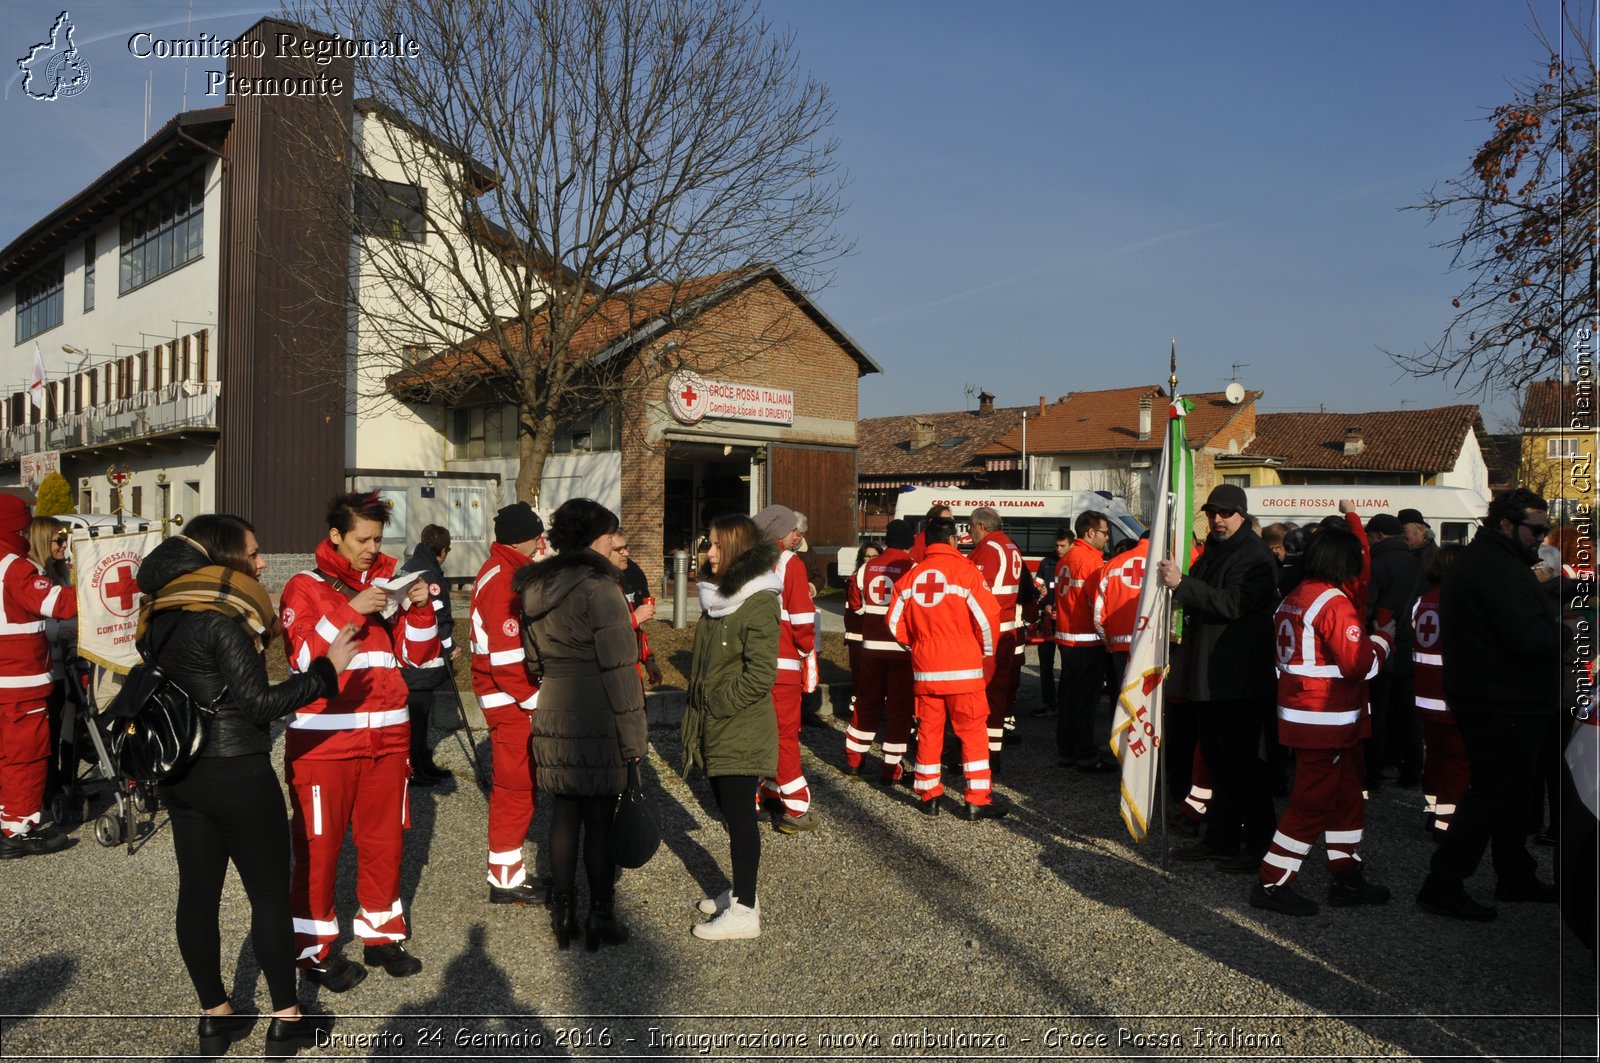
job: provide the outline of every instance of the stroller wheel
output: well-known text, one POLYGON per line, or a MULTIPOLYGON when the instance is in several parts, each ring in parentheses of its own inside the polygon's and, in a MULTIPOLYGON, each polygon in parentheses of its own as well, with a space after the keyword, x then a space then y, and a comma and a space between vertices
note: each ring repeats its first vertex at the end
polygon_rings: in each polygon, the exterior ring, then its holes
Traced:
POLYGON ((52 796, 50 803, 50 812, 53 822, 59 827, 65 827, 69 825, 68 820, 73 811, 73 802, 68 801, 68 795, 63 791, 52 796))
POLYGON ((122 820, 115 812, 107 812, 99 817, 95 822, 94 832, 97 842, 104 847, 114 847, 120 844, 124 839, 124 832, 122 820))
POLYGON ((91 802, 88 794, 84 793, 79 798, 77 807, 78 813, 78 822, 88 822, 91 817, 91 802))
POLYGON ((151 814, 159 809, 159 797, 150 786, 140 785, 133 790, 133 801, 134 807, 140 814, 151 814))

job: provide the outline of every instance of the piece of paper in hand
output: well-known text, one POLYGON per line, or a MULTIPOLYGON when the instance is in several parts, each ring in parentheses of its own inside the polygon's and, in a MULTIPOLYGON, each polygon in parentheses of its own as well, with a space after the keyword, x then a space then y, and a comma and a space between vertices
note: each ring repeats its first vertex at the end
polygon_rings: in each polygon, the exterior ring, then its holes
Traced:
POLYGON ((404 603, 409 593, 410 586, 422 575, 418 570, 386 579, 375 579, 372 585, 384 590, 387 600, 381 615, 386 620, 390 620, 404 603))

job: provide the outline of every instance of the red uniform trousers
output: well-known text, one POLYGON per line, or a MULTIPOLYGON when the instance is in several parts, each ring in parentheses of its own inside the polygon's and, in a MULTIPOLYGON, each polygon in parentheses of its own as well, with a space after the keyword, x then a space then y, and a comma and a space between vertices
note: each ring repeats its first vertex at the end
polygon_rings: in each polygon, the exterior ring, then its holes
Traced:
POLYGON ((1363 835, 1364 817, 1363 780, 1365 758, 1355 754, 1360 745, 1338 749, 1295 749, 1295 785, 1258 874, 1261 885, 1286 886, 1295 880, 1303 860, 1319 836, 1324 836, 1329 869, 1335 875, 1358 865, 1357 847, 1363 835))
POLYGON ((1431 713, 1418 713, 1422 720, 1425 750, 1422 782, 1427 808, 1435 816, 1433 825, 1436 830, 1447 831, 1456 809, 1470 782, 1470 771, 1466 748, 1458 727, 1452 722, 1434 721, 1431 713))
POLYGON ((408 753, 398 752, 376 757, 360 757, 338 760, 292 759, 285 762, 292 809, 291 834, 294 858, 290 898, 298 960, 303 967, 322 963, 339 934, 335 905, 337 869, 347 826, 358 854, 356 893, 359 908, 354 921, 354 934, 372 946, 402 940, 409 936, 400 897, 403 831, 410 826, 407 785, 410 772, 408 753))
POLYGON ((772 699, 778 727, 778 763, 776 779, 762 779, 760 789, 762 800, 779 800, 785 814, 794 818, 803 815, 809 810, 810 790, 802 769, 799 738, 801 726, 803 687, 798 674, 792 683, 784 681, 784 673, 780 672, 778 682, 772 690, 772 699))
POLYGON ((1005 720, 1012 715, 1019 686, 1023 657, 1018 653, 1019 648, 1025 648, 1025 643, 1019 644, 1020 631, 1013 630, 1000 633, 996 640, 993 670, 988 679, 985 693, 987 704, 987 730, 988 748, 991 753, 1000 753, 1003 745, 1005 720))
POLYGON ((22 702, 0 702, 0 828, 6 836, 24 835, 37 828, 41 821, 41 808, 51 750, 48 705, 42 697, 22 702))
POLYGON ((944 793, 941 778, 946 717, 962 747, 965 799, 971 805, 985 805, 991 801, 991 774, 985 729, 988 707, 984 691, 947 694, 916 694, 915 700, 918 728, 914 789, 922 801, 934 801, 944 793))
POLYGON ((523 845, 535 811, 536 797, 536 779, 531 753, 531 713, 514 704, 482 710, 490 733, 493 784, 489 800, 487 835, 488 841, 488 882, 503 889, 522 885, 526 875, 523 857, 523 845))
POLYGON ((884 723, 882 740, 883 777, 893 782, 903 774, 901 763, 907 750, 912 727, 913 705, 911 660, 908 653, 889 658, 862 653, 850 724, 845 731, 846 764, 853 769, 858 768, 877 735, 880 719, 884 723))

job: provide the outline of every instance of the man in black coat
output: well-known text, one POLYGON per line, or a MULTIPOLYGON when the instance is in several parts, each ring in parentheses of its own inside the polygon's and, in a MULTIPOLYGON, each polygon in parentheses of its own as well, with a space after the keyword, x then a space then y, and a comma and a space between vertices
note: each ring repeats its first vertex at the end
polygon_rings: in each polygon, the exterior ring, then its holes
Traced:
POLYGON ((453 680, 453 663, 461 651, 452 641, 453 622, 448 585, 441 567, 452 546, 448 529, 438 525, 427 525, 422 530, 419 542, 412 555, 398 570, 397 576, 416 571, 427 585, 441 644, 441 653, 423 667, 401 669, 408 689, 407 705, 410 715, 412 776, 410 782, 412 786, 431 787, 453 776, 452 772, 436 764, 427 742, 435 693, 453 680))
POLYGON ((1203 508, 1211 528, 1202 555, 1186 577, 1170 558, 1160 562, 1157 573, 1183 608, 1183 639, 1174 656, 1170 694, 1186 699, 1199 724, 1201 747, 1213 778, 1214 796, 1209 807, 1204 841, 1173 851, 1175 859, 1217 861, 1221 869, 1243 873, 1256 870, 1271 841, 1276 822, 1268 773, 1258 753, 1262 732, 1272 719, 1276 696, 1273 615, 1276 603, 1275 566, 1271 551, 1251 529, 1243 489, 1227 484, 1213 488, 1203 508))
POLYGON ((1421 728, 1415 712, 1411 670, 1413 635, 1410 612, 1426 585, 1417 556, 1409 549, 1401 520, 1393 515, 1379 512, 1365 522, 1370 544, 1371 572, 1367 620, 1374 621, 1379 610, 1388 610, 1396 626, 1396 643, 1380 674, 1371 683, 1372 732, 1366 743, 1366 770, 1368 791, 1378 789, 1384 769, 1392 763, 1399 769, 1399 785, 1410 788, 1420 784, 1423 754, 1421 728))
POLYGON ((1466 746, 1471 776, 1447 834, 1435 853, 1417 900, 1424 911, 1481 922, 1494 918, 1497 910, 1474 901, 1463 888, 1491 843, 1497 900, 1555 902, 1557 888, 1536 878, 1536 863, 1524 844, 1524 805, 1538 777, 1538 755, 1560 711, 1560 668, 1566 635, 1550 596, 1543 591, 1533 571, 1539 545, 1549 532, 1549 510, 1543 497, 1522 487, 1496 495, 1476 536, 1447 570, 1441 589, 1440 618, 1445 694, 1466 746))

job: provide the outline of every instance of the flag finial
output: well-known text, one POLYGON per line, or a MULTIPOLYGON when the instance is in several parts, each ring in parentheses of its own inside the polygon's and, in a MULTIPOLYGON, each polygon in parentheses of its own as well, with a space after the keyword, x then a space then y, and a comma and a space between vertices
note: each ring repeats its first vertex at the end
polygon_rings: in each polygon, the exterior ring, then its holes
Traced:
POLYGON ((1169 389, 1172 397, 1177 398, 1178 380, 1176 364, 1176 341, 1174 336, 1171 342, 1170 372, 1169 381, 1169 389))

